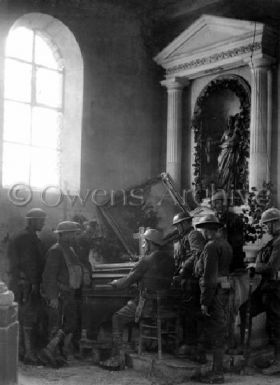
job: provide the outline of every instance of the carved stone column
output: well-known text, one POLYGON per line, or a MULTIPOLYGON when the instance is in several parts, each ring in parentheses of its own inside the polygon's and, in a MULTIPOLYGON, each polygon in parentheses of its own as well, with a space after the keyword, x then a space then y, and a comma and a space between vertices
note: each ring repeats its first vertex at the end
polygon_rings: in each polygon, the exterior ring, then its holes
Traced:
POLYGON ((167 121, 167 143, 166 166, 166 171, 173 179, 176 185, 176 187, 180 189, 181 185, 181 165, 182 143, 182 94, 183 88, 190 82, 186 79, 173 78, 161 82, 161 84, 167 88, 168 96, 167 121))
POLYGON ((254 187, 261 189, 264 181, 268 181, 270 178, 269 168, 270 170, 270 157, 271 131, 270 127, 271 113, 270 109, 272 105, 271 101, 270 82, 270 68, 272 61, 267 59, 263 59, 256 59, 250 64, 251 72, 252 95, 251 106, 250 139, 249 177, 249 183, 250 187, 254 187))

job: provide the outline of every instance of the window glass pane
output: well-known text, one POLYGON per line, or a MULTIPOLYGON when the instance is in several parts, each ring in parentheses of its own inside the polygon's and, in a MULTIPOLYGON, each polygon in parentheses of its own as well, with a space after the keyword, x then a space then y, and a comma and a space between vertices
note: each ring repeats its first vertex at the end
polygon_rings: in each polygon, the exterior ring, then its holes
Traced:
POLYGON ((24 27, 18 27, 13 31, 9 34, 6 45, 6 56, 10 56, 31 62, 32 61, 33 39, 33 31, 24 27))
POLYGON ((39 35, 37 34, 36 33, 35 40, 35 63, 41 65, 51 68, 55 69, 59 69, 58 61, 56 59, 52 50, 45 39, 39 35))
POLYGON ((29 157, 29 148, 26 146, 18 145, 16 144, 4 143, 3 148, 3 185, 6 186, 11 185, 22 182, 28 184, 29 182, 29 166, 30 162, 29 157))
POLYGON ((26 144, 30 143, 30 137, 31 133, 30 131, 31 113, 30 115, 31 110, 30 106, 26 104, 9 101, 4 101, 4 140, 9 141, 26 144))
POLYGON ((37 103, 41 103, 49 106, 58 107, 62 107, 62 74, 55 71, 41 68, 37 68, 36 73, 36 99, 37 103))
POLYGON ((45 147, 49 147, 53 149, 57 149, 59 144, 60 121, 61 121, 59 112, 45 108, 38 107, 34 107, 32 117, 32 144, 35 145, 45 147))
POLYGON ((30 102, 31 100, 31 84, 32 70, 32 66, 12 59, 5 59, 5 88, 4 97, 14 99, 19 101, 30 102))
POLYGON ((51 185, 59 186, 59 161, 58 152, 54 150, 32 148, 31 157, 31 185, 35 187, 43 187, 51 185))

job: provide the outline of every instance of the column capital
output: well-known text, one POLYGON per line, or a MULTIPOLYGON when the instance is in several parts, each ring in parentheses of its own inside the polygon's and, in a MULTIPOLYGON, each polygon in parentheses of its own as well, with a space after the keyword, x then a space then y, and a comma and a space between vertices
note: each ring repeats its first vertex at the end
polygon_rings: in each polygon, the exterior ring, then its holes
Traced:
POLYGON ((181 78, 175 77, 173 78, 169 78, 162 81, 161 80, 161 85, 167 88, 167 90, 181 90, 185 87, 189 85, 190 81, 186 78, 181 78))
POLYGON ((256 58, 253 58, 247 61, 248 64, 251 70, 253 71, 257 69, 260 69, 267 70, 275 63, 276 59, 269 57, 260 57, 256 58))

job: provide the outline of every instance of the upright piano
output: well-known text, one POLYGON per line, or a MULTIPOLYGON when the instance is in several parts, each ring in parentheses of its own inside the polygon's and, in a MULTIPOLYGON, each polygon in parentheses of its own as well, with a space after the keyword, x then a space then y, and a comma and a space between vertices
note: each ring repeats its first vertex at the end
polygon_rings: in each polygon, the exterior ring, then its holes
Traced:
POLYGON ((115 312, 127 303, 129 299, 134 298, 138 293, 136 285, 126 289, 113 289, 109 282, 115 279, 118 279, 128 274, 134 266, 135 262, 104 264, 95 265, 93 272, 93 279, 91 287, 83 289, 82 294, 83 307, 82 314, 82 329, 86 330, 88 339, 96 340, 101 327, 111 322, 112 316, 115 312))

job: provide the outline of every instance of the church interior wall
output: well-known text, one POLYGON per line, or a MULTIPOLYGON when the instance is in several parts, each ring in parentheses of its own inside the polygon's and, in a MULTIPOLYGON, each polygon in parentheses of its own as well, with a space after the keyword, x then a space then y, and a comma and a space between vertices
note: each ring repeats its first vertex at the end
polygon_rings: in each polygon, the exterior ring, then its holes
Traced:
MULTIPOLYGON (((13 23, 25 13, 38 12, 49 14, 63 22, 73 33, 80 47, 84 62, 84 96, 82 130, 81 195, 85 196, 89 190, 103 189, 109 192, 137 185, 162 172, 162 148, 164 142, 165 118, 166 114, 159 81, 162 75, 147 50, 142 34, 141 26, 136 13, 109 2, 102 5, 97 0, 96 7, 84 10, 63 6, 39 5, 26 1, 0 3, 0 92, 3 93, 3 68, 5 39, 13 23)), ((95 216, 95 207, 90 198, 85 206, 78 202, 73 206, 67 197, 55 208, 43 203, 39 192, 34 192, 30 203, 21 207, 13 204, 9 199, 7 190, 0 189, 0 271, 6 270, 5 252, 8 236, 24 226, 24 215, 31 207, 38 206, 44 208, 48 214, 45 232, 47 234, 54 228, 59 220, 71 218, 75 214, 82 214, 88 218, 95 216)), ((2 134, 3 106, 0 102, 0 134, 2 134)))

